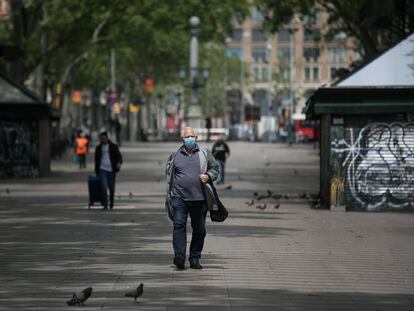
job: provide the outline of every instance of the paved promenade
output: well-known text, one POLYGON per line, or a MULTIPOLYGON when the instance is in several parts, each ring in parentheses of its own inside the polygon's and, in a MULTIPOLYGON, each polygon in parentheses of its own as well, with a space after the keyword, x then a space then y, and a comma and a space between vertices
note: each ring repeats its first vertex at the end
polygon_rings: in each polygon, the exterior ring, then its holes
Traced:
POLYGON ((319 157, 313 146, 294 146, 290 148, 277 144, 230 143, 232 154, 227 166, 227 185, 233 185, 231 190, 220 187, 221 198, 230 211, 230 218, 224 223, 214 224, 208 219, 206 241, 202 261, 204 269, 177 271, 172 264, 171 225, 164 214, 164 164, 168 155, 177 145, 172 143, 125 144, 122 150, 126 162, 118 176, 115 210, 109 212, 103 211, 98 207, 88 210, 86 177, 92 172, 92 162, 88 163, 88 171, 79 171, 67 158, 53 163, 53 172, 50 176, 34 180, 0 181, 0 310, 75 310, 65 304, 73 291, 90 286, 95 290, 81 310, 197 310, 414 310, 414 214, 333 212, 311 209, 303 199, 298 198, 298 193, 317 191, 319 183, 318 174, 319 157), (260 210, 244 204, 253 198, 253 191, 264 192, 269 189, 289 196, 280 200, 280 208, 274 209, 275 200, 267 199, 267 209, 260 210), (136 302, 123 296, 125 292, 137 286, 141 281, 145 284, 143 297, 136 302))

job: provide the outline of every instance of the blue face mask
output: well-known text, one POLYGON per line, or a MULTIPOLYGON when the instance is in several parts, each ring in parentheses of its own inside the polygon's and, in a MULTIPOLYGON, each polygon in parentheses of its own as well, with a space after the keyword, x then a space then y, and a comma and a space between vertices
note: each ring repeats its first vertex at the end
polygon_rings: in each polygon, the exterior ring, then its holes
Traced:
POLYGON ((189 149, 193 149, 193 148, 196 144, 196 139, 193 137, 188 137, 183 139, 185 147, 187 147, 189 149))

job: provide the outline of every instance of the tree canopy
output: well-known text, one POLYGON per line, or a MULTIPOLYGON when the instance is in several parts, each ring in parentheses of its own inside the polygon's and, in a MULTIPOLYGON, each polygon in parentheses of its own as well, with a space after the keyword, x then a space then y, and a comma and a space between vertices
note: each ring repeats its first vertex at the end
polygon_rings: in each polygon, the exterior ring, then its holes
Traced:
POLYGON ((109 50, 115 48, 117 52, 117 74, 120 80, 127 79, 138 79, 145 76, 153 76, 159 79, 165 79, 176 73, 181 64, 187 64, 188 52, 189 28, 188 19, 195 14, 201 18, 200 41, 222 41, 231 27, 232 17, 237 13, 246 14, 248 7, 247 1, 233 0, 213 0, 209 1, 193 0, 142 0, 138 1, 120 0, 113 1, 95 0, 82 1, 76 0, 13 0, 11 4, 11 15, 9 25, 0 27, 0 39, 3 43, 19 47, 23 56, 11 64, 0 62, 0 69, 7 72, 17 80, 22 83, 41 68, 41 74, 47 73, 54 76, 56 80, 65 80, 71 75, 73 82, 81 86, 102 87, 109 75, 109 50))
POLYGON ((311 21, 319 10, 327 12, 329 17, 326 24, 329 25, 329 30, 325 35, 330 38, 339 33, 344 33, 354 38, 356 47, 360 49, 364 57, 369 58, 375 55, 395 41, 400 39, 413 30, 413 10, 411 0, 386 1, 366 0, 262 0, 256 0, 256 5, 265 13, 265 17, 267 24, 272 31, 276 31, 283 25, 290 21, 294 14, 299 14, 309 17, 311 21))

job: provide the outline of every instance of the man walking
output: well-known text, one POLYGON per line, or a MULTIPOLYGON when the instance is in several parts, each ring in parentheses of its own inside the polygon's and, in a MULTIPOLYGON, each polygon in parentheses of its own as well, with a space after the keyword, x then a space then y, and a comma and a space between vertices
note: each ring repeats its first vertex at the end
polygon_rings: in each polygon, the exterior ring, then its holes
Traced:
POLYGON ((96 176, 100 177, 102 192, 103 197, 102 198, 103 209, 106 210, 108 209, 108 193, 107 195, 108 188, 110 193, 109 200, 109 208, 112 209, 114 205, 115 183, 115 177, 116 173, 120 170, 122 163, 122 156, 117 145, 111 142, 108 138, 107 132, 102 132, 100 135, 100 144, 96 147, 95 152, 95 170, 96 176))
POLYGON ((208 149, 200 148, 196 141, 197 137, 193 128, 186 127, 182 134, 183 145, 175 152, 171 154, 167 162, 166 172, 167 174, 167 204, 168 214, 173 223, 173 235, 174 263, 178 269, 184 269, 185 265, 187 237, 186 230, 187 219, 189 213, 191 218, 192 233, 192 237, 189 256, 190 268, 195 269, 203 269, 199 261, 200 260, 206 234, 205 223, 207 211, 202 185, 210 180, 215 181, 219 172, 219 167, 211 153, 208 149))
POLYGON ((227 158, 228 158, 230 154, 230 150, 228 146, 225 141, 225 135, 222 135, 218 141, 213 145, 212 152, 217 162, 219 163, 220 167, 220 172, 219 176, 217 180, 217 184, 224 184, 225 172, 225 162, 227 158))

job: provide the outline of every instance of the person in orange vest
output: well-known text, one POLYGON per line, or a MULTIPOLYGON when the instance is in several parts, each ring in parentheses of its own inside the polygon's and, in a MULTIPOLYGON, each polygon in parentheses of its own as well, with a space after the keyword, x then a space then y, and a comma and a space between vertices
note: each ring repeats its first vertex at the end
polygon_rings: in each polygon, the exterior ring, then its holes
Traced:
POLYGON ((86 168, 86 156, 88 152, 88 146, 89 142, 84 133, 80 132, 76 140, 75 149, 76 155, 78 156, 79 160, 79 168, 82 169, 82 168, 86 168))

